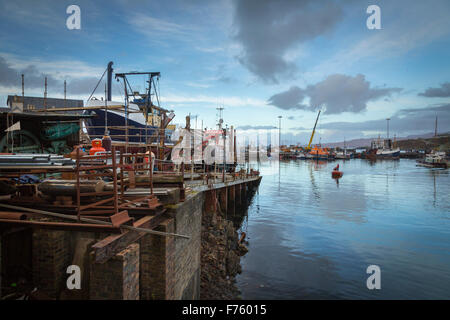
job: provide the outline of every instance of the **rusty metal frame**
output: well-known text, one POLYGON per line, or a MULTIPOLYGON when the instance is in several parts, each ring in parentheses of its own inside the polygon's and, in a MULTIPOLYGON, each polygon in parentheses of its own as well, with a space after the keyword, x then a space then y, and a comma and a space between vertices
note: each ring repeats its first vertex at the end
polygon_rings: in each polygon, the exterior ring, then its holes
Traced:
POLYGON ((75 171, 76 177, 76 203, 77 217, 79 222, 83 211, 87 209, 93 209, 97 208, 101 205, 111 202, 113 203, 112 210, 112 214, 115 215, 119 213, 118 211, 119 205, 118 206, 117 183, 117 167, 115 146, 112 147, 111 156, 105 154, 89 156, 80 156, 79 148, 77 148, 76 159, 76 167, 75 171), (113 191, 106 191, 99 193, 95 193, 89 192, 85 193, 81 193, 80 186, 80 177, 95 178, 99 176, 112 176, 113 178, 113 191), (112 195, 112 197, 96 201, 86 205, 81 205, 81 198, 84 197, 98 196, 99 195, 112 195), (112 173, 108 174, 106 173, 88 172, 92 170, 100 170, 102 169, 112 169, 112 173), (96 161, 99 159, 104 159, 104 164, 102 160, 97 166, 93 160, 96 161), (107 163, 110 157, 112 162, 109 166, 107 163))
POLYGON ((0 219, 0 224, 7 224, 11 226, 21 226, 38 227, 44 229, 60 230, 81 231, 85 231, 107 233, 121 233, 121 230, 119 226, 113 226, 96 224, 80 223, 53 222, 43 221, 17 220, 18 219, 0 219))
MULTIPOLYGON (((92 248, 94 251, 94 261, 98 263, 103 263, 105 262, 119 252, 126 248, 129 244, 134 242, 140 239, 146 233, 140 232, 125 231, 124 233, 117 235, 112 235, 107 237, 93 245, 92 248)), ((152 229, 156 227, 160 224, 167 219, 166 215, 163 213, 152 216, 146 216, 140 219, 133 223, 133 227, 139 228, 143 228, 152 229)))

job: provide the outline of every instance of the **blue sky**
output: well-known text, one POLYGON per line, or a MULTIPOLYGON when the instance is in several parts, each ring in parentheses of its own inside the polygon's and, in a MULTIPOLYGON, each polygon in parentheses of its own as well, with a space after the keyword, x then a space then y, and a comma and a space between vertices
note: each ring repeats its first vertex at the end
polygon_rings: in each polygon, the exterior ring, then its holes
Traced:
MULTIPOLYGON (((198 115, 198 127, 202 119, 207 127, 214 127, 218 106, 223 106, 225 123, 246 129, 257 130, 279 125, 277 116, 282 115, 283 142, 307 143, 318 109, 322 109, 317 138, 323 142, 374 136, 385 133, 385 117, 391 117, 391 133, 400 136, 433 132, 435 115, 439 116, 439 131, 450 131, 450 31, 450 2, 434 0, 428 1, 254 1, 118 1, 10 1, 0 0, 0 104, 4 105, 8 94, 21 94, 20 74, 25 73, 26 95, 43 96, 44 75, 49 76, 49 96, 59 97, 63 95, 63 81, 67 79, 69 97, 86 100, 109 61, 114 61, 115 71, 160 71, 162 76, 159 82, 162 106, 176 112, 176 122, 182 123, 186 114, 198 115), (66 8, 73 3, 81 8, 81 30, 67 30, 66 25, 66 8), (367 7, 376 3, 381 9, 381 30, 370 30, 366 27, 367 7)), ((121 87, 114 83, 114 99, 122 99, 121 87)), ((142 90, 144 79, 139 79, 134 85, 142 90)), ((102 88, 96 95, 103 96, 102 88)))

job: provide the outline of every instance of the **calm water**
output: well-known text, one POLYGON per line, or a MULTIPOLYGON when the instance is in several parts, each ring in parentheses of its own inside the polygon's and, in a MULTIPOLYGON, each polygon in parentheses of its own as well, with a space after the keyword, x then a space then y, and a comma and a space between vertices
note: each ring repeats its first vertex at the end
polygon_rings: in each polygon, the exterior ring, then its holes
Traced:
POLYGON ((278 165, 265 165, 260 168, 263 178, 258 192, 253 199, 241 229, 247 233, 249 252, 241 260, 243 272, 236 281, 244 299, 392 299, 450 299, 450 171, 417 167, 414 160, 384 161, 373 163, 357 159, 323 164, 309 161, 289 161, 280 163, 280 174, 278 174, 278 165), (373 264, 381 267, 381 290, 368 290, 366 286, 366 267, 373 264), (331 170, 338 162, 344 174, 338 184, 331 177, 331 170))

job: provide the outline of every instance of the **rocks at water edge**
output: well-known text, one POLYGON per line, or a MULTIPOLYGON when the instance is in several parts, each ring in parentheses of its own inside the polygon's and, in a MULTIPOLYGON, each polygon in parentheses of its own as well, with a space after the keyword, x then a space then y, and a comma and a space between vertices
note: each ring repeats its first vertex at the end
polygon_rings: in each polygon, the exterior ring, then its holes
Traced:
POLYGON ((248 250, 243 244, 239 244, 238 234, 234 227, 232 222, 225 219, 221 213, 212 212, 208 213, 204 212, 202 219, 202 239, 200 299, 238 299, 240 294, 235 284, 235 276, 241 272, 240 257, 244 255, 248 250))

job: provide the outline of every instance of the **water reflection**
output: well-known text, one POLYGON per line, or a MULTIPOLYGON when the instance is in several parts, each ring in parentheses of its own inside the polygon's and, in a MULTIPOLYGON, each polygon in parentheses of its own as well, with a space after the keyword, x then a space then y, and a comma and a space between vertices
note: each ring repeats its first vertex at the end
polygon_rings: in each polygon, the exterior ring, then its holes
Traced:
POLYGON ((249 252, 242 259, 243 273, 237 279, 244 298, 272 298, 276 299, 325 298, 449 298, 450 276, 450 228, 448 192, 450 185, 448 170, 429 170, 415 167, 415 162, 410 160, 370 162, 356 159, 338 162, 345 175, 338 181, 331 178, 331 167, 327 162, 301 161, 281 162, 279 171, 269 164, 261 164, 262 182, 247 212, 238 224, 244 228, 249 240, 249 252), (367 277, 365 270, 370 263, 380 265, 382 272, 382 290, 376 292, 368 290, 365 285, 367 277))
POLYGON ((317 200, 320 200, 320 195, 318 191, 318 188, 315 181, 313 172, 312 168, 314 167, 311 165, 309 165, 309 170, 311 182, 312 187, 311 189, 314 195, 317 200))

